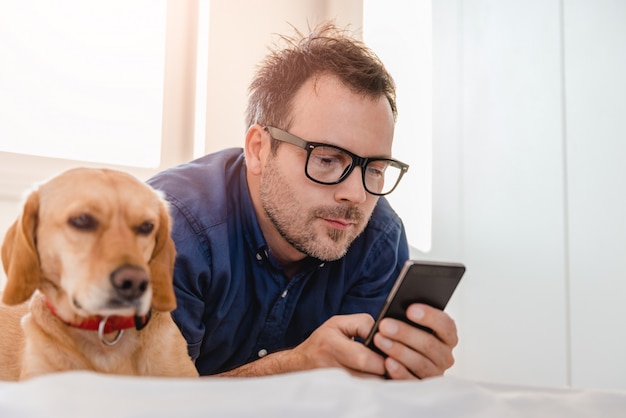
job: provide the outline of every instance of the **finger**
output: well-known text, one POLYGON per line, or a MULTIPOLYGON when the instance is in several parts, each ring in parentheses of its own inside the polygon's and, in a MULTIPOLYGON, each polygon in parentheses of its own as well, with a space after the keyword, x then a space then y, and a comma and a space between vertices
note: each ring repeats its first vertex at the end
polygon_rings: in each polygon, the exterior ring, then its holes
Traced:
POLYGON ((335 326, 345 335, 352 338, 358 337, 365 339, 369 334, 375 322, 372 316, 368 314, 353 314, 349 315, 337 316, 331 318, 329 321, 335 321, 335 326))
POLYGON ((332 317, 327 323, 330 328, 336 330, 332 352, 332 356, 338 364, 350 371, 352 374, 384 375, 385 371, 382 357, 371 350, 361 343, 354 340, 355 337, 360 337, 364 339, 369 333, 374 323, 374 319, 369 314, 355 314, 332 317))
MULTIPOLYGON (((385 366, 390 377, 397 379, 406 379, 408 372, 419 378, 423 378, 442 375, 444 371, 448 368, 448 363, 441 360, 440 363, 433 361, 433 357, 438 359, 446 357, 441 355, 439 350, 434 350, 424 353, 414 347, 409 347, 399 341, 386 338, 382 334, 378 334, 374 339, 376 344, 388 357, 385 362, 385 366), (388 362, 389 358, 395 360, 401 367, 391 370, 390 366, 394 364, 388 362)), ((441 346, 440 350, 445 353, 447 351, 444 344, 431 335, 421 330, 414 330, 415 333, 419 332, 427 337, 426 339, 433 341, 441 346)))
POLYGON ((419 378, 410 371, 402 364, 397 361, 391 357, 387 357, 385 360, 385 367, 388 377, 394 380, 416 380, 419 378))
POLYGON ((411 304, 407 310, 406 314, 408 319, 415 323, 432 329, 435 335, 445 344, 453 348, 458 344, 458 337, 456 325, 453 319, 446 313, 440 310, 424 304, 411 304))
MULTIPOLYGON (((358 370, 353 369, 346 367, 342 368, 345 370, 352 376, 360 378, 364 378, 383 379, 385 376, 384 372, 380 373, 375 373, 365 372, 358 370)), ((383 369, 384 371, 384 367, 383 365, 383 369)))
POLYGON ((440 374, 455 363, 452 353, 453 347, 446 344, 435 335, 401 321, 388 318, 381 322, 379 330, 379 339, 375 339, 375 343, 383 352, 399 361, 421 377, 430 376, 440 374))

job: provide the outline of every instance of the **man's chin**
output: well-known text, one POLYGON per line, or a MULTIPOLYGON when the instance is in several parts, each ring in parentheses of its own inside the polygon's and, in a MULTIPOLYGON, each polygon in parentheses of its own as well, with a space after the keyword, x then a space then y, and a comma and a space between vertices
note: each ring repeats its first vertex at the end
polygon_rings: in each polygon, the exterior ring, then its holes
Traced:
POLYGON ((348 242, 344 239, 339 242, 334 240, 327 236, 324 240, 316 240, 316 245, 305 253, 310 256, 326 262, 335 261, 345 256, 352 241, 348 242))

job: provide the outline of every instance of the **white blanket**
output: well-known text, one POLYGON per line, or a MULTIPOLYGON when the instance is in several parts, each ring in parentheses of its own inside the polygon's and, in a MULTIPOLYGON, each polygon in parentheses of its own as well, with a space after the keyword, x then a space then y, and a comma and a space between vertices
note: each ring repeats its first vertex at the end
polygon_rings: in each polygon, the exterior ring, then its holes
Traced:
POLYGON ((479 383, 452 377, 433 378, 415 382, 397 382, 354 378, 341 371, 329 369, 259 378, 221 378, 175 379, 145 378, 102 375, 86 372, 71 372, 49 375, 18 383, 0 382, 0 418, 40 417, 58 418, 79 417, 144 417, 148 418, 171 417, 189 418, 232 417, 312 417, 319 418, 342 417, 507 417, 626 417, 626 393, 620 392, 519 387, 479 383))

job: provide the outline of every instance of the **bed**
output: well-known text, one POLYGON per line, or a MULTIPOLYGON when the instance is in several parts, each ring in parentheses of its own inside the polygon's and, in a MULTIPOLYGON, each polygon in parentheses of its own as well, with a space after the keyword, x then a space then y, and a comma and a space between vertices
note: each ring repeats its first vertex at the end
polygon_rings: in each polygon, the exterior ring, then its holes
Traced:
POLYGON ((626 392, 539 388, 481 383, 446 376, 415 382, 397 382, 355 378, 335 368, 257 378, 217 378, 183 379, 132 377, 104 375, 87 372, 67 372, 38 377, 24 382, 0 382, 0 418, 39 417, 151 417, 299 417, 478 417, 626 417, 626 392))

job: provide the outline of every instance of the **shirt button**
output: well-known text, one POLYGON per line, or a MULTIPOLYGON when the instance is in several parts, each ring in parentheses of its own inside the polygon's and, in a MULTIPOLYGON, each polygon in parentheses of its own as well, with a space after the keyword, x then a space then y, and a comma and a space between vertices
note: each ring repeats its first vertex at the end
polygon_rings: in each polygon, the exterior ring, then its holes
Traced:
POLYGON ((281 295, 281 298, 285 298, 287 296, 288 292, 287 288, 281 295))
POLYGON ((268 353, 266 349, 262 349, 258 351, 258 357, 261 358, 265 357, 268 353))
POLYGON ((259 261, 263 260, 262 259, 262 255, 259 253, 256 254, 256 259, 259 261))

